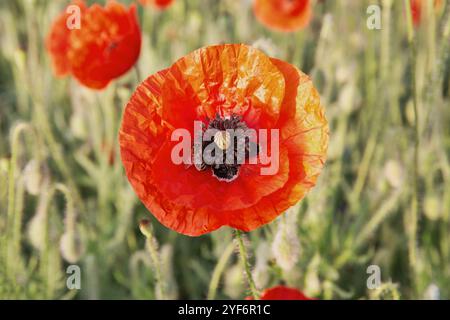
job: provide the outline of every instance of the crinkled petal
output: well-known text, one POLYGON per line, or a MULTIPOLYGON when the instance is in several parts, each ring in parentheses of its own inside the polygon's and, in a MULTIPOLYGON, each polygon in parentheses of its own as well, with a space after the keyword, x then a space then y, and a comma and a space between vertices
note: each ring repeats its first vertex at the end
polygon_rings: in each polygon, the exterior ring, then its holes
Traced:
MULTIPOLYGON (((70 42, 69 42, 71 31, 67 26, 67 22, 70 15, 65 10, 52 24, 48 35, 45 42, 46 48, 50 55, 53 71, 56 76, 61 77, 70 73, 71 67, 67 54, 70 48, 70 42)), ((79 0, 72 3, 80 8, 80 13, 83 13, 86 9, 84 2, 79 0)))
POLYGON ((289 168, 289 179, 283 187, 275 192, 261 199, 258 203, 251 207, 226 213, 226 218, 229 226, 246 231, 250 231, 273 220, 280 214, 301 200, 314 185, 325 163, 328 143, 328 126, 317 90, 313 86, 308 76, 289 64, 276 59, 271 60, 283 73, 287 84, 285 99, 282 106, 280 122, 281 138, 280 144, 288 148, 289 168))
MULTIPOLYGON (((170 87, 186 105, 211 99, 209 95, 213 90, 221 90, 219 85, 216 89, 208 79, 204 86, 191 79, 177 68, 172 67, 150 77, 139 86, 126 108, 120 135, 122 158, 128 178, 139 197, 156 218, 164 225, 186 235, 196 236, 209 232, 226 225, 246 231, 252 230, 272 220, 291 206, 298 202, 315 183, 325 161, 328 138, 328 127, 317 91, 308 77, 293 66, 276 59, 270 59, 270 66, 276 68, 277 72, 270 75, 281 74, 283 87, 281 103, 277 107, 276 113, 268 113, 267 118, 259 117, 259 120, 269 119, 273 128, 280 130, 280 148, 279 171, 274 175, 265 176, 260 174, 261 164, 255 165, 248 164, 241 166, 238 178, 230 182, 219 181, 213 177, 210 170, 198 171, 192 166, 176 165, 172 162, 171 153, 176 142, 170 142, 171 133, 179 125, 183 125, 184 115, 192 118, 185 125, 193 126, 193 121, 202 118, 202 113, 195 109, 181 110, 182 103, 174 106, 178 99, 171 100, 166 90, 170 87), (202 89, 193 91, 193 87, 202 89), (213 86, 204 92, 208 86, 213 86)), ((218 54, 213 59, 227 59, 218 54)), ((206 106, 203 110, 210 110, 206 106)))
POLYGON ((265 54, 250 46, 235 44, 229 45, 218 45, 199 49, 178 60, 170 69, 163 90, 163 118, 176 128, 185 128, 192 131, 193 121, 199 119, 204 120, 213 118, 218 114, 223 117, 234 114, 241 115, 248 126, 255 129, 262 128, 270 128, 278 121, 279 112, 284 93, 284 77, 265 54))
POLYGON ((72 74, 85 86, 95 89, 101 89, 107 86, 110 81, 124 74, 132 67, 139 57, 141 45, 141 34, 137 19, 135 6, 133 5, 128 9, 122 5, 111 0, 104 8, 97 4, 95 4, 88 8, 82 16, 82 27, 77 30, 73 30, 70 34, 70 47, 67 54, 71 69, 72 74))
POLYGON ((162 149, 153 165, 155 169, 155 178, 154 182, 158 185, 160 192, 168 199, 172 199, 173 203, 191 208, 204 208, 210 210, 212 214, 220 215, 222 211, 231 210, 238 210, 250 207, 258 202, 265 196, 269 195, 279 189, 287 182, 289 174, 289 161, 286 149, 281 149, 278 173, 271 175, 261 175, 261 169, 268 166, 260 163, 256 164, 245 164, 240 167, 238 177, 234 180, 230 182, 223 182, 213 177, 211 168, 200 172, 192 165, 188 168, 184 165, 175 165, 171 159, 171 152, 175 143, 166 143, 162 149))

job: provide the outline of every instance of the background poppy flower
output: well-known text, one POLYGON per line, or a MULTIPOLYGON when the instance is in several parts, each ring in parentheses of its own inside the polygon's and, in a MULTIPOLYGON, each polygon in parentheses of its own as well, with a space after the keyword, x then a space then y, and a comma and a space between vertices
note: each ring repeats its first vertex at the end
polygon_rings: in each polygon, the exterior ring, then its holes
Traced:
POLYGON ((51 57, 55 75, 60 76, 71 74, 82 84, 93 89, 101 89, 107 86, 110 81, 126 73, 134 64, 138 58, 141 46, 141 34, 137 19, 135 6, 133 5, 128 9, 124 6, 114 1, 109 1, 105 7, 95 4, 87 8, 82 1, 77 1, 73 4, 80 6, 81 16, 81 25, 79 29, 68 29, 67 20, 70 15, 65 12, 58 17, 53 24, 46 40, 46 46, 51 57))
POLYGON ((253 6, 254 13, 257 19, 268 28, 279 31, 291 32, 301 29, 308 25, 312 16, 312 8, 309 0, 255 0, 253 6))
POLYGON ((328 140, 328 128, 317 90, 313 86, 310 78, 288 63, 268 57, 261 52, 247 45, 234 44, 206 47, 198 50, 180 59, 169 68, 152 75, 140 84, 126 107, 120 132, 121 157, 129 180, 141 200, 156 218, 164 225, 186 235, 197 236, 214 230, 224 225, 246 231, 250 231, 270 221, 299 201, 314 184, 324 164, 328 140), (170 134, 176 128, 185 128, 193 134, 193 121, 200 120, 207 126, 218 113, 223 117, 238 115, 249 128, 280 129, 280 153, 278 174, 265 176, 260 174, 261 164, 243 164, 232 182, 224 182, 214 176, 220 173, 174 164, 171 159, 171 150, 177 142, 170 142, 170 134))
POLYGON ((173 0, 139 0, 139 4, 140 3, 143 5, 152 5, 157 8, 160 9, 165 9, 170 6, 173 2, 173 0))
POLYGON ((261 295, 260 299, 263 300, 315 300, 306 296, 300 291, 294 288, 285 287, 280 285, 269 289, 266 289, 261 295))
MULTIPOLYGON (((53 69, 55 75, 59 77, 65 76, 70 73, 70 63, 67 57, 67 54, 70 49, 70 31, 67 26, 67 21, 70 17, 70 14, 64 11, 53 23, 46 39, 46 48, 50 55, 53 69)), ((79 0, 72 3, 80 8, 80 13, 84 13, 86 7, 83 1, 79 0)))
MULTIPOLYGON (((426 1, 420 0, 411 0, 410 2, 413 20, 415 26, 421 25, 420 24, 422 17, 422 13, 426 4, 426 1)), ((443 4, 443 0, 433 0, 433 6, 435 10, 435 11, 439 11, 443 4)))

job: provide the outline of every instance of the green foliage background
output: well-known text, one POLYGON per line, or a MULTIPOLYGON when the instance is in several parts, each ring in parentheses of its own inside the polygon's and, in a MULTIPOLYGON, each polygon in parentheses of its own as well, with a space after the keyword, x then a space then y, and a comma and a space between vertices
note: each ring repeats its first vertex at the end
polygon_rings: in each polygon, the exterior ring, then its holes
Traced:
POLYGON ((410 299, 435 297, 438 290, 442 299, 450 298, 450 96, 450 36, 449 2, 437 15, 427 11, 420 27, 414 29, 413 44, 409 43, 404 1, 320 1, 315 4, 313 22, 304 30, 291 34, 273 33, 257 22, 252 13, 250 0, 176 0, 173 6, 162 12, 138 6, 143 33, 143 49, 136 68, 103 91, 95 92, 81 87, 72 79, 56 79, 52 74, 44 40, 53 19, 67 5, 67 1, 13 0, 0 3, 0 299, 159 299, 152 259, 138 226, 140 218, 150 218, 153 229, 167 298, 244 298, 248 293, 242 267, 232 247, 232 230, 225 228, 211 234, 196 238, 183 236, 161 226, 136 198, 125 177, 118 152, 117 133, 124 106, 141 78, 168 66, 178 58, 202 46, 220 43, 245 43, 254 45, 270 55, 291 62, 310 75, 319 90, 330 125, 330 143, 327 163, 317 185, 300 204, 272 223, 248 234, 246 242, 257 286, 262 289, 279 284, 287 284, 320 299, 410 299), (74 263, 80 266, 82 273, 81 290, 67 290, 66 285, 66 267, 74 263), (382 9, 382 30, 368 30, 366 7, 377 3, 382 9), (380 265, 382 285, 378 290, 367 290, 367 266, 380 265), (68 225, 75 221, 74 232, 70 233, 68 225), (417 199, 419 206, 415 215, 413 205, 417 199), (416 141, 418 162, 414 162, 416 141), (415 92, 418 118, 414 111, 415 92), (61 241, 63 235, 74 241, 61 241))

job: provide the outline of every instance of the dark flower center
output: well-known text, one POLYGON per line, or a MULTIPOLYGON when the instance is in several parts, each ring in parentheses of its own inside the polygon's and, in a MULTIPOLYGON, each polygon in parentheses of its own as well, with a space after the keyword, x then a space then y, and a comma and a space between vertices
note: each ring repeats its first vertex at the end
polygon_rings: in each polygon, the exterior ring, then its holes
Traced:
POLYGON ((204 135, 201 144, 201 159, 194 160, 195 166, 199 171, 205 170, 211 168, 213 174, 218 180, 223 181, 230 182, 238 178, 240 166, 251 157, 257 156, 259 147, 253 140, 250 130, 240 116, 235 115, 225 118, 221 118, 218 114, 214 119, 210 120, 204 131, 204 135), (208 131, 210 134, 206 134, 208 131))

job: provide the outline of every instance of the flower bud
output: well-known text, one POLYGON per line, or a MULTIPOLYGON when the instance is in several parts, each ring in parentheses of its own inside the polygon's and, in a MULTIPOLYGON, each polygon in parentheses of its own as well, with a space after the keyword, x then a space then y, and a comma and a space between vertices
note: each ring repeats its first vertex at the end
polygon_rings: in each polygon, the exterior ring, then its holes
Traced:
POLYGON ((44 165, 39 163, 37 160, 33 159, 28 162, 24 169, 23 174, 24 181, 27 192, 32 195, 38 195, 42 187, 46 177, 47 171, 44 165))
POLYGON ((37 212, 30 221, 28 225, 28 229, 27 233, 29 241, 33 247, 39 250, 43 250, 45 243, 46 221, 46 214, 39 213, 39 208, 37 212))
POLYGON ((269 244, 263 240, 258 246, 256 250, 256 261, 255 268, 252 273, 257 288, 263 288, 267 286, 269 279, 269 274, 268 261, 270 258, 271 253, 269 244))
POLYGON ((438 286, 436 284, 432 283, 426 288, 424 295, 424 299, 429 300, 440 300, 440 290, 438 286))
POLYGON ((79 261, 80 257, 84 254, 85 250, 84 242, 83 242, 81 237, 76 227, 74 231, 66 231, 62 236, 60 240, 60 249, 62 257, 69 263, 75 263, 79 261))
POLYGON ((142 219, 139 224, 139 227, 141 232, 146 238, 151 239, 153 238, 152 233, 152 227, 149 220, 145 219, 142 219))
POLYGON ((360 102, 360 95, 357 88, 355 84, 351 83, 349 83, 343 87, 339 95, 338 104, 340 108, 344 113, 345 114, 349 114, 353 112, 358 106, 360 102))
POLYGON ((161 262, 163 270, 164 270, 163 275, 165 285, 166 293, 168 299, 177 299, 178 297, 177 295, 178 289, 176 281, 173 270, 173 246, 169 244, 162 245, 160 252, 161 262))
POLYGON ((65 231, 60 240, 60 249, 62 257, 69 263, 76 263, 80 258, 84 254, 85 250, 84 242, 81 236, 79 228, 76 223, 76 213, 71 203, 68 199, 67 211, 65 217, 65 231))
POLYGON ((292 269, 299 259, 300 243, 297 233, 297 221, 299 209, 299 203, 298 205, 293 206, 286 211, 283 217, 279 220, 278 229, 272 244, 272 252, 279 266, 286 271, 290 271, 292 269))
POLYGON ((70 119, 70 129, 74 137, 75 137, 79 139, 84 139, 87 137, 88 133, 87 124, 86 126, 86 121, 81 111, 75 111, 72 115, 70 119))
POLYGON ((440 202, 438 197, 434 195, 428 195, 424 200, 424 212, 426 217, 431 220, 434 221, 438 220, 441 215, 441 209, 440 202))
POLYGON ((320 259, 320 255, 316 254, 312 259, 307 268, 304 281, 305 283, 305 293, 306 293, 311 296, 316 296, 320 294, 321 289, 321 285, 320 280, 318 275, 318 271, 320 263, 321 257, 320 259))
POLYGON ((43 249, 45 245, 45 241, 46 233, 48 234, 47 221, 48 218, 47 213, 48 208, 49 194, 47 188, 40 194, 39 198, 36 212, 35 214, 28 224, 27 233, 29 241, 33 247, 39 250, 43 249))
POLYGON ((289 224, 284 221, 281 221, 278 227, 278 230, 275 236, 274 240, 272 244, 272 252, 275 258, 277 263, 280 267, 286 271, 290 270, 294 267, 297 262, 299 258, 300 244, 296 231, 296 224, 289 224))
POLYGON ((402 184, 404 179, 404 175, 403 170, 398 161, 393 160, 389 160, 386 164, 384 168, 384 174, 390 186, 394 188, 400 188, 402 184))
POLYGON ((243 292, 244 275, 244 271, 240 263, 236 263, 236 264, 230 267, 227 271, 224 276, 224 291, 230 298, 235 299, 239 298, 243 292))

